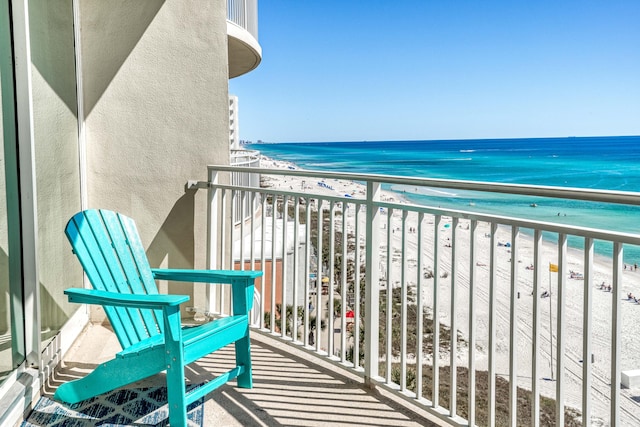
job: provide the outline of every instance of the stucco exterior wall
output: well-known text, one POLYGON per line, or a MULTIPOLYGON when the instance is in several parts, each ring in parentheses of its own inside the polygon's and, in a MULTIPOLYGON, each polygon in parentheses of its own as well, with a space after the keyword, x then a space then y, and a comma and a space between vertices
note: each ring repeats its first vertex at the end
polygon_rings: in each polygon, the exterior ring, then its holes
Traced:
MULTIPOLYGON (((207 164, 229 164, 228 84, 226 26, 226 2, 190 0, 123 0, 119 1, 85 0, 80 3, 82 72, 86 132, 88 207, 116 210, 135 218, 152 267, 189 268, 206 268, 206 192, 184 191, 188 179, 207 180, 207 164)), ((191 294, 191 285, 173 285, 168 291, 191 294)))

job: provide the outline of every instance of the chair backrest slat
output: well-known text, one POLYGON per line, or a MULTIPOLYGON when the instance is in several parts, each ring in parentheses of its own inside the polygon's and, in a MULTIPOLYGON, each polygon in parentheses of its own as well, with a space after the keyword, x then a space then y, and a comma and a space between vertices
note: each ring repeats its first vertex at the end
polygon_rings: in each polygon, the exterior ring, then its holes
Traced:
MULTIPOLYGON (((88 210, 76 214, 68 223, 66 233, 94 289, 124 293, 149 294, 157 294, 157 289, 143 248, 132 220, 114 212, 101 210, 88 210), (134 250, 130 249, 131 242, 138 247, 134 250), (124 228, 123 223, 128 224, 124 228)), ((104 307, 122 347, 125 348, 162 331, 162 323, 157 321, 156 314, 151 310, 130 309, 119 307, 104 307)))
MULTIPOLYGON (((108 217, 108 211, 89 210, 84 212, 84 216, 91 231, 91 233, 95 238, 100 251, 92 254, 93 257, 104 258, 105 263, 111 274, 115 288, 110 290, 124 294, 129 294, 133 293, 130 285, 129 279, 123 266, 127 262, 127 258, 124 253, 120 254, 116 253, 115 248, 120 243, 110 237, 117 234, 116 230, 120 227, 117 221, 110 223, 105 222, 102 217, 106 214, 108 217), (110 227, 115 227, 111 231, 110 227), (124 255, 122 259, 119 255, 124 255)), ((120 331, 115 333, 120 336, 126 336, 131 345, 150 336, 142 319, 140 310, 131 308, 117 311, 124 328, 120 331)))
MULTIPOLYGON (((98 251, 95 240, 90 234, 85 231, 81 233, 80 228, 87 228, 86 224, 82 225, 84 220, 76 215, 68 222, 65 232, 73 247, 73 251, 78 258, 94 289, 102 290, 115 291, 116 289, 112 279, 103 259, 91 257, 91 254, 98 251)), ((123 324, 122 320, 127 318, 123 316, 125 308, 109 306, 104 306, 104 309, 109 319, 114 330, 126 330, 131 324, 123 324)), ((132 344, 126 334, 118 336, 120 343, 124 348, 132 344)))
MULTIPOLYGON (((102 219, 109 234, 116 255, 127 279, 127 288, 120 291, 137 294, 158 294, 158 293, 144 249, 133 220, 129 218, 111 211, 101 210, 102 219)), ((144 329, 139 331, 140 340, 158 332, 162 332, 163 324, 161 311, 155 313, 151 310, 138 310, 144 324, 144 329)))
POLYGON ((135 223, 131 218, 119 214, 119 218, 122 226, 122 229, 126 236, 133 259, 136 264, 137 269, 140 275, 141 284, 147 294, 157 294, 158 292, 148 260, 147 256, 139 236, 135 223))

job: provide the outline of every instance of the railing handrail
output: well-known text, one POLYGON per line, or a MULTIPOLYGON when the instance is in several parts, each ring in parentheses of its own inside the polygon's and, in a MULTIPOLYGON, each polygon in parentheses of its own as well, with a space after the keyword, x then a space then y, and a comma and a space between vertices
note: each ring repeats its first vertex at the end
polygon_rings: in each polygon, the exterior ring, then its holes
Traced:
POLYGON ((340 179, 355 181, 367 181, 391 184, 424 186, 428 187, 443 188, 529 196, 557 198, 596 202, 633 205, 640 206, 640 193, 634 192, 612 190, 590 189, 574 187, 562 187, 525 184, 503 183, 443 179, 407 177, 392 175, 351 173, 347 172, 332 172, 297 169, 244 168, 246 167, 219 165, 209 165, 208 170, 232 172, 239 172, 256 173, 268 175, 283 175, 319 178, 340 179))
MULTIPOLYGON (((250 157, 242 160, 238 160, 238 158, 242 157, 246 157, 244 156, 240 156, 236 157, 232 157, 231 160, 231 165, 238 168, 241 167, 248 167, 255 168, 250 166, 244 166, 247 165, 251 165, 259 161, 257 158, 250 157)), ((236 171, 239 173, 246 173, 243 171, 236 171)))
MULTIPOLYGON (((609 230, 605 230, 589 227, 578 226, 500 215, 437 207, 384 201, 373 202, 376 207, 400 210, 409 210, 413 212, 445 216, 455 216, 462 217, 467 220, 473 220, 481 222, 498 222, 505 225, 515 226, 526 229, 540 229, 546 232, 572 234, 577 236, 603 240, 614 239, 622 243, 640 246, 640 234, 632 234, 609 230)), ((262 188, 259 190, 264 193, 279 196, 302 197, 318 197, 318 194, 308 193, 291 190, 278 190, 262 188)), ((356 203, 364 205, 368 199, 355 197, 347 198, 340 196, 321 195, 323 199, 328 201, 356 203)), ((244 191, 246 187, 228 184, 213 183, 209 185, 201 181, 202 188, 229 190, 244 191)))
MULTIPOLYGON (((232 149, 230 155, 231 160, 230 165, 236 167, 236 168, 245 166, 254 169, 259 166, 260 157, 259 156, 259 152, 254 150, 242 150, 232 149)), ((239 171, 237 170, 233 172, 237 172, 241 173, 245 171, 239 171)))
POLYGON ((235 149, 231 149, 231 156, 238 156, 238 155, 242 156, 246 156, 259 157, 260 153, 259 151, 255 150, 235 149))

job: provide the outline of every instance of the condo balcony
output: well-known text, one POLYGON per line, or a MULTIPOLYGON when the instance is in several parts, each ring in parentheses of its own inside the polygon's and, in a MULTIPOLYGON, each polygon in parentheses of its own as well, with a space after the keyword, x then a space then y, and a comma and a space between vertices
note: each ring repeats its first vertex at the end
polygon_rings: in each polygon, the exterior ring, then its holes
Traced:
MULTIPOLYGON (((255 167, 255 153, 239 153, 236 166, 209 166, 208 181, 188 181, 188 189, 208 192, 208 256, 210 268, 263 270, 264 274, 256 284, 252 317, 254 389, 237 389, 232 381, 204 401, 204 425, 514 425, 640 425, 639 342, 623 330, 631 318, 638 316, 638 302, 629 296, 640 281, 640 272, 625 263, 625 250, 640 247, 640 235, 574 225, 570 216, 547 221, 485 213, 480 210, 482 195, 495 194, 524 197, 539 211, 547 200, 583 201, 587 203, 640 205, 640 194, 636 193, 299 170, 293 167, 271 168, 255 167), (402 198, 403 191, 430 194, 443 191, 475 193, 476 201, 463 210, 412 203, 402 198)), ((98 363, 106 345, 118 346, 107 325, 93 324, 86 330, 54 375, 50 387, 85 374, 87 359, 98 363)), ((221 288, 182 312, 183 319, 198 322, 230 314, 229 289, 221 288)), ((195 384, 234 361, 233 349, 217 353, 188 372, 195 384)))
POLYGON ((237 77, 247 73, 254 69, 260 64, 262 57, 262 50, 258 40, 258 0, 227 0, 227 24, 228 46, 229 68, 229 78, 237 77))

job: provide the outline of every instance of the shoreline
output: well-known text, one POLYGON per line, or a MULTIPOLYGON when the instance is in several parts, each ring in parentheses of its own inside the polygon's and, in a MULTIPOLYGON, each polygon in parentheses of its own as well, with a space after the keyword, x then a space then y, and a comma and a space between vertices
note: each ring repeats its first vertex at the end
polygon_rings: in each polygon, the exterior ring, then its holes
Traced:
MULTIPOLYGON (((546 378, 555 375, 557 300, 557 274, 543 270, 539 292, 550 290, 552 296, 545 298, 531 294, 533 287, 533 271, 527 268, 533 261, 533 237, 519 232, 516 273, 519 296, 517 303, 517 363, 518 385, 530 389, 532 357, 531 337, 533 325, 533 298, 539 298, 539 336, 538 371, 546 378)), ((601 397, 610 395, 610 364, 612 292, 599 289, 601 283, 612 284, 612 259, 600 254, 594 256, 592 285, 592 350, 594 361, 592 368, 592 416, 607 419, 610 400, 601 397)), ((583 295, 585 281, 567 277, 564 290, 565 346, 565 382, 566 404, 579 409, 581 405, 583 295)), ((478 370, 487 370, 488 324, 490 238, 483 237, 490 234, 489 223, 479 223, 477 235, 477 262, 476 271, 478 285, 473 298, 477 306, 475 323, 476 333, 476 365, 478 370)), ((622 371, 640 368, 640 341, 632 339, 625 339, 624 330, 637 331, 640 327, 640 304, 626 300, 627 293, 640 294, 640 271, 624 269, 618 298, 624 299, 620 303, 622 339, 620 343, 620 366, 622 371)), ((497 306, 496 341, 496 366, 509 367, 509 308, 511 297, 510 280, 512 251, 507 246, 497 246, 496 251, 496 302, 497 306)), ((469 335, 468 306, 469 291, 468 278, 470 268, 468 220, 460 220, 456 243, 456 326, 466 341, 469 335)), ((274 187, 298 191, 301 187, 315 190, 319 194, 343 195, 352 192, 364 194, 362 184, 334 179, 325 187, 302 184, 302 178, 272 176, 269 182, 274 187)), ((450 325, 451 276, 439 279, 439 318, 442 323, 450 325)), ((423 227, 423 265, 433 265, 434 229, 426 215, 423 227)), ((440 229, 441 239, 438 244, 441 269, 451 272, 451 251, 444 242, 451 237, 451 226, 440 229)), ((584 251, 572 247, 567 249, 567 268, 580 273, 584 272, 584 251)), ((558 244, 544 239, 542 246, 542 256, 539 261, 545 265, 558 262, 558 244)), ((640 404, 632 400, 640 391, 622 389, 621 394, 626 411, 640 415, 640 404)), ((261 167, 300 169, 294 164, 261 155, 261 167)), ((410 232, 406 237, 406 260, 417 258, 417 236, 410 232)), ((399 286, 402 267, 399 260, 393 260, 389 276, 392 284, 399 286)), ((408 262, 405 272, 408 286, 415 287, 418 275, 415 263, 408 262)), ((422 297, 426 307, 433 307, 433 280, 424 280, 425 292, 422 297)), ((542 394, 553 398, 555 394, 555 382, 540 379, 539 383, 542 394)), ((500 226, 497 231, 496 242, 508 242, 511 238, 510 227, 500 226)), ((383 189, 383 200, 406 203, 399 193, 383 189)), ((417 229, 417 219, 409 214, 405 227, 417 229)), ((458 365, 464 365, 468 359, 466 351, 459 350, 458 365)), ((401 225, 402 218, 396 210, 389 224, 401 225)), ((393 247, 401 247, 401 233, 393 233, 393 247)), ((508 368, 498 368, 498 375, 508 376, 508 368)), ((448 356, 441 354, 442 364, 448 364, 448 356)), ((451 217, 443 217, 443 223, 451 224, 451 217)))

